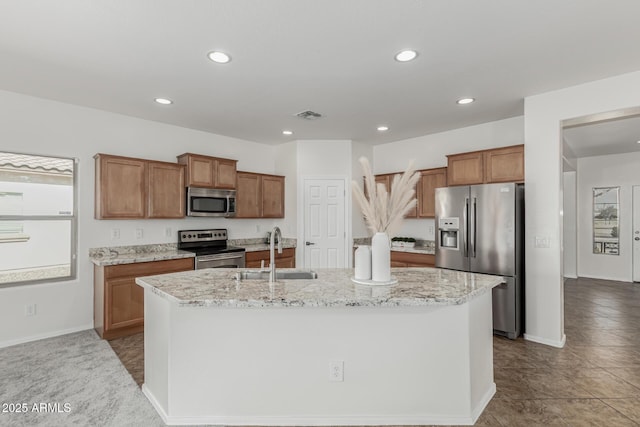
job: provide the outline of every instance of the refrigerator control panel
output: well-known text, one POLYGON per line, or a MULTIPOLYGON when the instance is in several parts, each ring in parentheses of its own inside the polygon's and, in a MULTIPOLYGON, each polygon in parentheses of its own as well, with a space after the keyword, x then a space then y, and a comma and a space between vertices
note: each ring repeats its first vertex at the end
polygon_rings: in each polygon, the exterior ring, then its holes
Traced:
POLYGON ((449 218, 439 218, 439 223, 438 225, 440 230, 458 230, 459 228, 459 218, 457 217, 451 217, 449 218))

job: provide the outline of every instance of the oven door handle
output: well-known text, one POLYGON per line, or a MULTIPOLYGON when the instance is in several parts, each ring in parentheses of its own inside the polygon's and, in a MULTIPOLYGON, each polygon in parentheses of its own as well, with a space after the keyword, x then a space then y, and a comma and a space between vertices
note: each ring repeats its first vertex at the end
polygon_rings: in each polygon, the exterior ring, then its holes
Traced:
POLYGON ((224 256, 218 255, 198 256, 197 259, 198 262, 213 261, 221 260, 238 259, 243 257, 245 255, 237 254, 236 255, 232 255, 224 256))

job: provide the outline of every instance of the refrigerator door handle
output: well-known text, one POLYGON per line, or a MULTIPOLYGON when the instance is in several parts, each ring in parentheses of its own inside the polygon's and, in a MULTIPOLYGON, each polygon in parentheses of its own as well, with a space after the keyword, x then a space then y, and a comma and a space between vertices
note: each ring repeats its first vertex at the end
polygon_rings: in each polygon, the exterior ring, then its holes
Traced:
POLYGON ((471 211, 470 229, 470 255, 468 256, 475 258, 476 256, 476 243, 477 221, 477 199, 475 196, 473 199, 473 203, 471 211))
POLYGON ((465 204, 463 214, 463 218, 462 225, 463 223, 462 237, 463 243, 462 241, 463 251, 463 257, 468 257, 468 250, 467 252, 468 246, 467 238, 468 232, 468 225, 467 220, 469 209, 469 200, 468 196, 465 200, 465 204))

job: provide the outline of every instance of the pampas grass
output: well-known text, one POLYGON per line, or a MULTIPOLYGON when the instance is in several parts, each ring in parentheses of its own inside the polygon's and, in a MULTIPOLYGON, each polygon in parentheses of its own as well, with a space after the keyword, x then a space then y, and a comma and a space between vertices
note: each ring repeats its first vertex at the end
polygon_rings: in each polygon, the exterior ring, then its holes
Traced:
POLYGON ((361 208, 367 226, 372 233, 384 232, 391 236, 399 229, 404 217, 416 205, 415 186, 421 175, 413 168, 413 161, 410 162, 406 170, 401 174, 394 175, 389 193, 383 183, 376 183, 368 158, 363 157, 359 159, 364 175, 365 188, 369 189, 367 196, 356 181, 352 181, 352 191, 361 208))

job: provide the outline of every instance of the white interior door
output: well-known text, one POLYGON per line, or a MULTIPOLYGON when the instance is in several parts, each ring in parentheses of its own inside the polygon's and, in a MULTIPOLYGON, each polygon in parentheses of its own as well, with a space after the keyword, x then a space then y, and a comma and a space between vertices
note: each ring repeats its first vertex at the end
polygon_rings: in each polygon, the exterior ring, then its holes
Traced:
POLYGON ((304 268, 346 268, 346 263, 345 192, 345 181, 341 179, 304 179, 304 268))
POLYGON ((633 282, 640 282, 640 186, 633 186, 633 235, 633 282))

